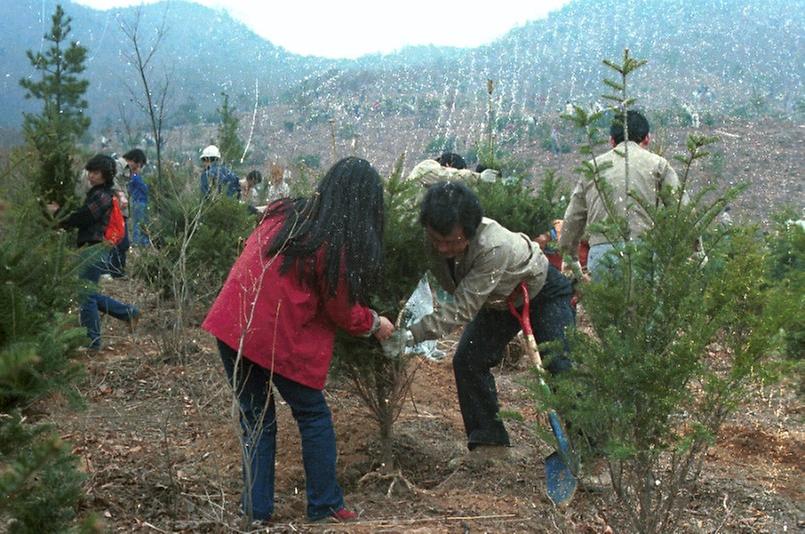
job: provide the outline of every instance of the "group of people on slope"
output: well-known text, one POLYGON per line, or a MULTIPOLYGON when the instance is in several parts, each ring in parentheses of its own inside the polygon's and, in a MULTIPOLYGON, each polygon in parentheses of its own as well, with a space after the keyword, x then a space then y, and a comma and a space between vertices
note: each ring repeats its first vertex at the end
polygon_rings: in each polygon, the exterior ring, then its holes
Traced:
MULTIPOLYGON (((270 204, 235 263, 201 327, 216 338, 223 365, 238 402, 242 432, 244 490, 241 509, 251 520, 268 521, 274 512, 274 476, 277 429, 274 390, 288 403, 301 433, 308 519, 347 521, 358 516, 346 507, 336 476, 336 445, 332 417, 323 392, 332 356, 336 330, 385 342, 411 344, 442 337, 464 326, 452 361, 468 450, 494 455, 511 444, 500 415, 493 367, 500 363, 505 346, 520 331, 520 322, 507 310, 507 301, 523 281, 528 286, 532 324, 539 342, 557 341, 547 371, 556 374, 572 367, 565 331, 574 325, 571 282, 550 264, 536 241, 485 217, 479 200, 451 161, 421 166, 412 176, 426 188, 418 209, 431 273, 452 298, 404 330, 396 330, 392 322, 367 306, 368 293, 383 271, 384 186, 378 172, 364 159, 349 156, 332 165, 310 198, 290 199, 287 194, 270 204)), ((639 112, 630 111, 627 116, 629 138, 625 140, 623 124, 614 121, 610 131, 613 149, 596 159, 613 163, 603 173, 618 198, 627 198, 622 152, 628 144, 631 191, 654 204, 661 186, 678 187, 677 176, 666 160, 647 151, 649 124, 639 112)), ((101 242, 105 214, 111 203, 114 160, 97 155, 85 165, 92 185, 83 207, 62 221, 62 226, 79 228, 78 246, 101 242)), ((575 188, 558 239, 561 250, 574 256, 587 226, 607 219, 596 190, 581 178, 575 188)), ((82 319, 93 341, 100 338, 96 325, 98 309, 132 323, 140 314, 135 308, 95 294, 82 305, 82 319)), ((205 149, 201 189, 239 192, 220 164, 220 152, 205 149)), ((590 235, 590 269, 601 269, 599 259, 612 245, 602 235, 590 235)), ((627 212, 634 237, 649 227, 648 217, 638 208, 627 212)), ((100 264, 91 262, 85 278, 96 282, 100 264)), ((620 216, 627 214, 624 203, 617 203, 620 216)))
MULTIPOLYGON (((85 164, 83 176, 86 182, 78 184, 81 189, 86 191, 83 206, 66 215, 58 204, 52 203, 47 206, 48 213, 58 220, 60 228, 77 229, 77 245, 82 251, 83 259, 79 276, 96 287, 81 298, 80 324, 87 329, 89 350, 101 349, 101 335, 100 312, 129 323, 132 332, 141 314, 135 306, 122 303, 99 292, 97 285, 102 277, 121 278, 125 276, 127 256, 131 246, 146 246, 151 243, 146 229, 148 213, 149 187, 142 177, 142 171, 147 163, 146 153, 141 148, 133 148, 118 158, 101 154, 95 155, 85 164), (105 247, 91 247, 104 243, 104 232, 110 221, 113 197, 117 201, 124 220, 123 239, 116 243, 105 243, 105 247)), ((220 151, 212 145, 202 150, 201 159, 204 166, 200 179, 202 193, 207 196, 214 190, 240 198, 241 188, 250 210, 256 213, 265 207, 258 206, 257 186, 263 178, 259 171, 251 171, 243 181, 239 181, 236 175, 220 162, 220 151)), ((278 177, 272 171, 272 181, 267 192, 269 201, 288 196, 290 191, 281 169, 278 177)))
POLYGON ((214 145, 209 145, 202 150, 201 157, 203 169, 199 179, 200 191, 203 197, 207 198, 214 194, 223 194, 230 197, 240 199, 252 213, 262 213, 267 205, 280 198, 284 198, 290 195, 290 188, 286 180, 286 171, 276 165, 271 165, 270 182, 266 188, 265 195, 261 195, 258 190, 263 179, 262 173, 257 170, 253 170, 248 173, 245 179, 241 179, 230 169, 222 163, 220 150, 214 145))
MULTIPOLYGON (((358 515, 347 508, 336 478, 336 445, 331 413, 323 393, 337 329, 355 336, 373 337, 383 343, 411 344, 442 337, 464 326, 452 361, 468 450, 494 454, 511 444, 500 415, 495 380, 490 369, 500 363, 505 345, 521 330, 518 320, 507 310, 507 301, 523 281, 528 286, 532 324, 540 342, 557 341, 547 371, 558 374, 572 366, 565 331, 575 324, 570 304, 573 290, 570 280, 548 262, 538 243, 485 217, 479 200, 457 168, 439 161, 421 166, 411 175, 427 188, 418 208, 432 274, 453 298, 405 329, 396 331, 392 322, 367 306, 367 295, 383 268, 383 186, 377 171, 364 159, 352 157, 339 160, 326 174, 310 199, 281 199, 270 206, 236 262, 201 327, 216 337, 226 374, 238 400, 242 430, 244 487, 241 510, 253 520, 268 521, 274 512, 274 469, 277 425, 273 392, 274 388, 288 404, 301 432, 308 519, 351 520, 358 515)), ((627 117, 629 138, 625 140, 623 124, 614 121, 610 132, 613 149, 599 158, 613 163, 604 173, 617 198, 626 198, 622 152, 628 143, 631 189, 653 204, 661 186, 678 187, 677 176, 666 160, 647 151, 649 124, 639 112, 630 111, 627 117)), ((582 178, 575 187, 559 241, 562 250, 574 256, 586 226, 606 219, 595 191, 582 178)), ((611 245, 595 233, 590 237, 592 270, 600 268, 597 259, 611 245)), ((627 212, 635 237, 649 226, 647 215, 638 209, 627 212)), ((619 215, 626 215, 625 203, 618 203, 619 215)))

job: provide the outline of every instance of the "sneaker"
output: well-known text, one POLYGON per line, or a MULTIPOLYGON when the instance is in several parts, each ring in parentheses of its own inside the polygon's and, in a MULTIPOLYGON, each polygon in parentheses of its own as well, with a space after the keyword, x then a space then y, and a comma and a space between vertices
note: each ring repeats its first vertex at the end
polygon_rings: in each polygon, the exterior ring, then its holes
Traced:
POLYGON ((337 523, 354 521, 358 518, 358 514, 344 507, 343 507, 329 515, 315 521, 318 522, 335 522, 337 523))

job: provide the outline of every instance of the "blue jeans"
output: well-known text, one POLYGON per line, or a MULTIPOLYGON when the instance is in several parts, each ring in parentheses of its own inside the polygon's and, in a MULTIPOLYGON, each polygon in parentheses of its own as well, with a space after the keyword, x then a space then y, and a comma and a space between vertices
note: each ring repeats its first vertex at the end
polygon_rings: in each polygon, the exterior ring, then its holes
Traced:
MULTIPOLYGON (((501 362, 504 349, 521 328, 519 321, 507 310, 483 308, 464 329, 453 359, 453 364, 459 402, 470 451, 479 445, 510 445, 509 436, 499 415, 499 407, 495 381, 490 369, 501 362)), ((570 301, 573 291, 570 281, 552 266, 549 266, 546 281, 539 293, 530 300, 530 318, 536 339, 540 342, 559 340, 564 341, 564 349, 561 354, 555 354, 545 368, 553 374, 567 370, 571 367, 571 361, 567 356, 569 349, 564 330, 575 323, 570 301)), ((551 350, 542 350, 542 357, 551 356, 551 350)))
POLYGON ((150 241, 143 227, 147 221, 147 204, 139 202, 130 202, 130 209, 131 233, 131 243, 135 246, 144 246, 149 245, 150 241))
POLYGON ((307 387, 276 374, 244 358, 237 359, 237 351, 217 339, 219 351, 230 385, 234 387, 239 400, 244 483, 245 487, 242 499, 243 512, 254 520, 270 519, 274 509, 274 485, 277 424, 272 384, 289 406, 300 430, 306 486, 307 515, 310 520, 321 519, 344 507, 343 493, 336 479, 336 445, 331 413, 322 391, 307 387))
MULTIPOLYGON (((90 348, 97 349, 101 348, 101 326, 99 313, 102 312, 122 321, 129 321, 140 314, 136 307, 122 303, 110 297, 100 294, 95 286, 83 298, 80 311, 80 324, 86 328, 90 343, 90 348)), ((81 252, 85 263, 79 274, 80 278, 88 281, 97 286, 101 275, 107 272, 109 251, 100 251, 95 247, 90 247, 81 252)))
POLYGON ((613 243, 601 243, 600 244, 592 245, 589 250, 587 266, 592 280, 597 282, 601 281, 603 271, 602 270, 607 268, 607 264, 603 261, 608 252, 614 249, 613 243))

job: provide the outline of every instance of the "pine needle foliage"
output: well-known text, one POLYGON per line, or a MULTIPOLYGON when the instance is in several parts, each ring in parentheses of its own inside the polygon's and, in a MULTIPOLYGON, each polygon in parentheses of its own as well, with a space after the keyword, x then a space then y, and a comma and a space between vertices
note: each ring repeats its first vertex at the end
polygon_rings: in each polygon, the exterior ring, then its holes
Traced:
POLYGON ((532 237, 551 229, 553 219, 561 218, 567 205, 569 196, 567 191, 563 186, 553 170, 547 170, 537 192, 531 189, 525 178, 514 178, 510 180, 498 180, 494 182, 479 182, 471 185, 481 201, 485 216, 494 219, 511 231, 524 233, 532 237))
POLYGON ((26 91, 26 98, 34 98, 42 102, 42 110, 38 115, 25 113, 23 126, 26 139, 37 152, 38 168, 36 175, 36 194, 49 201, 54 201, 63 206, 73 199, 76 176, 71 155, 77 152, 76 144, 89 127, 90 119, 84 114, 88 104, 84 98, 89 82, 78 76, 84 71, 87 49, 74 41, 67 43, 71 30, 71 18, 66 15, 60 4, 52 16, 52 27, 43 37, 50 45, 42 52, 27 51, 27 57, 40 78, 36 80, 29 78, 20 79, 20 84, 26 91))
POLYGON ((239 162, 244 154, 244 145, 237 132, 239 125, 239 120, 235 114, 235 109, 229 104, 229 95, 223 91, 221 107, 217 109, 221 121, 218 128, 218 142, 223 161, 229 164, 235 164, 239 162))
POLYGON ((56 390, 75 397, 70 386, 79 374, 79 367, 71 361, 72 352, 85 341, 85 331, 77 326, 77 316, 68 312, 77 308, 79 296, 85 290, 77 276, 77 256, 67 243, 73 236, 54 232, 34 202, 30 201, 24 205, 12 206, 10 216, 5 217, 2 223, 0 246, 0 263, 4 266, 0 273, 0 378, 0 409, 5 410, 26 405, 56 390))
MULTIPOLYGON (((686 495, 699 477, 704 455, 724 421, 746 399, 750 386, 772 375, 768 357, 773 354, 783 319, 779 312, 789 305, 766 284, 768 269, 766 246, 752 229, 719 227, 713 223, 717 215, 743 190, 742 186, 693 192, 689 178, 716 139, 692 134, 687 141, 687 154, 676 159, 682 166, 680 189, 659 191, 661 202, 650 205, 631 193, 632 209, 644 209, 654 225, 638 238, 629 235, 627 221, 612 211, 608 224, 599 227, 616 247, 606 258, 600 281, 588 284, 583 289, 583 311, 592 326, 591 334, 575 333, 572 337, 574 369, 551 380, 554 393, 545 397, 535 385, 534 394, 556 409, 572 426, 574 445, 583 463, 600 456, 606 459, 622 514, 610 518, 628 532, 652 533, 673 531, 686 495), (701 235, 708 235, 707 256, 694 253, 694 245, 701 235)), ((616 111, 624 114, 633 100, 626 92, 628 74, 644 62, 631 59, 626 51, 623 65, 605 62, 622 76, 619 81, 606 84, 620 93, 611 97, 620 106, 616 111)), ((611 190, 594 163, 585 163, 579 169, 584 179, 591 180, 606 202, 611 190)), ((597 118, 577 108, 571 119, 587 132, 591 141, 582 151, 592 155, 595 137, 592 127, 597 118)))
POLYGON ((69 444, 62 441, 49 425, 42 424, 26 414, 31 404, 57 392, 79 404, 80 400, 73 385, 83 369, 73 360, 77 347, 87 341, 84 329, 78 327, 75 312, 82 287, 77 275, 78 257, 68 244, 74 237, 55 230, 40 211, 29 191, 19 199, 21 203, 12 203, 0 220, 0 310, 0 466, 0 522, 10 532, 33 533, 64 532, 94 528, 91 517, 83 526, 76 526, 77 509, 82 497, 82 476, 78 470, 69 444))
MULTIPOLYGON (((385 357, 379 343, 373 338, 364 339, 338 335, 334 355, 334 371, 348 380, 369 411, 371 417, 378 423, 382 472, 389 473, 394 469, 393 438, 393 425, 401 410, 417 367, 409 354, 396 358, 385 357)), ((413 182, 407 182, 402 179, 403 156, 401 156, 385 186, 385 225, 384 242, 385 266, 383 274, 371 297, 370 305, 381 314, 393 319, 398 315, 427 268, 423 244, 423 233, 418 221, 418 207, 415 203, 420 186, 413 182)))
MULTIPOLYGON (((783 327, 782 335, 784 345, 783 349, 786 356, 801 363, 805 354, 805 318, 800 310, 805 309, 805 229, 801 218, 792 210, 784 210, 774 217, 774 227, 766 238, 769 249, 769 270, 768 281, 781 296, 790 296, 791 308, 779 312, 788 319, 783 327)), ((804 376, 801 372, 794 376, 804 376)))
POLYGON ((149 231, 156 246, 147 250, 134 267, 133 273, 166 298, 183 301, 187 304, 199 302, 208 304, 221 287, 245 240, 258 221, 235 199, 219 193, 204 199, 198 191, 194 176, 187 174, 170 175, 162 184, 154 184, 156 202, 150 212, 149 231))

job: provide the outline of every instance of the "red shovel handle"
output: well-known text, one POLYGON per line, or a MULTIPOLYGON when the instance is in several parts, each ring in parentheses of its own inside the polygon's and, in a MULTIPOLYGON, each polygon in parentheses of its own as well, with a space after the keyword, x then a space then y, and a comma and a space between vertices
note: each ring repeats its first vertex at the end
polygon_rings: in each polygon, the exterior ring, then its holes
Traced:
POLYGON ((535 338, 533 332, 530 319, 530 303, 529 294, 526 282, 521 282, 518 287, 522 293, 523 301, 522 312, 518 314, 515 304, 517 291, 516 290, 508 297, 508 306, 510 311, 518 320, 526 339, 527 351, 532 363, 541 369, 542 363, 535 338))
POLYGON ((525 282, 521 282, 508 298, 508 306, 510 311, 518 320, 525 335, 533 335, 530 319, 530 305, 528 288, 525 282), (523 302, 522 313, 518 313, 515 305, 517 290, 518 289, 522 292, 523 302))

